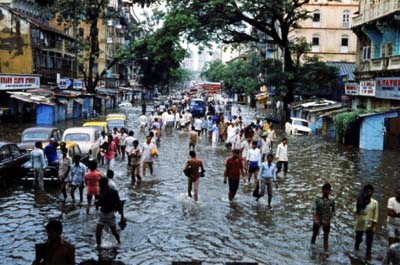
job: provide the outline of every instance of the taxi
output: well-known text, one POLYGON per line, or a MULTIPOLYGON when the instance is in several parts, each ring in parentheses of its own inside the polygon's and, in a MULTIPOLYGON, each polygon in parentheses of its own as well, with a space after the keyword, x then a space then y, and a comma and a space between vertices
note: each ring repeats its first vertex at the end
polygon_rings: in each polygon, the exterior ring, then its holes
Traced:
POLYGON ((92 127, 96 128, 99 132, 100 134, 103 130, 106 134, 106 136, 109 132, 108 131, 107 122, 105 121, 89 121, 91 122, 86 122, 81 126, 84 127, 92 127))
MULTIPOLYGON (((66 143, 66 147, 68 150, 68 155, 72 160, 75 155, 80 155, 81 157, 81 162, 86 165, 88 165, 89 159, 89 155, 87 154, 82 153, 82 152, 78 144, 74 142, 64 142, 66 143)), ((58 174, 58 166, 51 165, 47 165, 44 171, 44 181, 50 181, 54 182, 55 181, 59 181, 58 174)), ((22 179, 24 181, 32 181, 34 177, 31 160, 29 159, 27 162, 22 165, 22 167, 25 171, 25 173, 22 179)), ((62 155, 61 151, 60 146, 58 146, 57 151, 57 152, 59 159, 62 155)), ((46 162, 47 164, 46 155, 45 157, 46 162)))
POLYGON ((106 121, 108 129, 110 132, 115 128, 116 128, 119 130, 122 128, 126 128, 127 126, 127 118, 125 114, 121 113, 111 113, 106 116, 106 121))

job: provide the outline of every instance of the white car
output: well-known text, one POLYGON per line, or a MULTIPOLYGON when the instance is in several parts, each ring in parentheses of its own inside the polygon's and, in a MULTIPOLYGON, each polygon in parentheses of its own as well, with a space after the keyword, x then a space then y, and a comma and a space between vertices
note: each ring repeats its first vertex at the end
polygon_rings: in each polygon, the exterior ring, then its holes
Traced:
POLYGON ((80 147, 82 153, 89 153, 89 161, 96 161, 99 153, 100 149, 98 141, 100 135, 97 129, 93 127, 73 127, 65 130, 62 137, 62 141, 67 142, 76 142, 80 147))
POLYGON ((311 135, 312 131, 310 127, 309 129, 309 122, 306 120, 298 118, 290 118, 288 122, 285 123, 285 130, 286 134, 295 135, 311 135))

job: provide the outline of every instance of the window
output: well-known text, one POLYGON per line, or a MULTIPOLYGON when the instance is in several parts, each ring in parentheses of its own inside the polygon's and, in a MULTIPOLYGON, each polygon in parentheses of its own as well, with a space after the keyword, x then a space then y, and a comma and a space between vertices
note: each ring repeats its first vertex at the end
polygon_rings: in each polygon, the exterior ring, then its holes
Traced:
POLYGON ((312 19, 313 23, 319 23, 320 21, 320 12, 319 10, 315 10, 313 13, 313 15, 312 19))
POLYGON ((347 35, 343 35, 341 38, 341 52, 343 53, 347 53, 348 51, 348 44, 349 40, 347 35))
POLYGON ((350 28, 350 11, 348 10, 344 10, 343 12, 342 19, 342 23, 344 28, 350 28))
POLYGON ((319 46, 319 36, 313 36, 312 41, 312 46, 319 46))
POLYGON ((319 52, 319 44, 320 44, 319 42, 320 38, 318 34, 313 34, 312 39, 312 41, 311 46, 312 44, 311 51, 314 52, 319 52))
POLYGON ((363 61, 366 61, 370 59, 371 57, 371 51, 370 46, 364 46, 363 49, 363 57, 362 55, 363 61))

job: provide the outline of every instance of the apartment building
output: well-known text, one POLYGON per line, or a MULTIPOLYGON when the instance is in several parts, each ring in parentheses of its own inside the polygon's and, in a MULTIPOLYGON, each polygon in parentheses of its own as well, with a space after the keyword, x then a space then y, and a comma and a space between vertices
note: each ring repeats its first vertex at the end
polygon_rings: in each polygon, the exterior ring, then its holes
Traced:
POLYGON ((317 55, 322 61, 329 62, 355 62, 356 46, 357 39, 355 34, 351 31, 351 18, 358 9, 358 1, 348 0, 337 1, 327 0, 310 0, 310 3, 303 5, 305 9, 310 12, 310 18, 304 21, 300 22, 300 28, 293 31, 290 36, 291 41, 303 36, 311 46, 311 51, 306 55, 311 56, 317 55))
POLYGON ((367 114, 359 115, 360 129, 360 137, 359 144, 361 148, 376 150, 381 150, 385 148, 398 148, 400 145, 400 120, 399 116, 400 104, 400 31, 399 23, 400 1, 396 0, 360 0, 359 9, 356 16, 352 20, 352 29, 357 36, 356 63, 356 77, 357 81, 346 85, 346 93, 352 100, 352 109, 363 109, 367 111, 367 114))

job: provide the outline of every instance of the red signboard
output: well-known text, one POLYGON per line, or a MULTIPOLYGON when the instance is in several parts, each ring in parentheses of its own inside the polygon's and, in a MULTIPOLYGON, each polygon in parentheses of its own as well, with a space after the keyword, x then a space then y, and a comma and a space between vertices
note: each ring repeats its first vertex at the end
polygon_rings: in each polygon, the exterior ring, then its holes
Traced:
POLYGON ((345 95, 359 95, 359 84, 357 83, 346 83, 345 86, 345 95))

